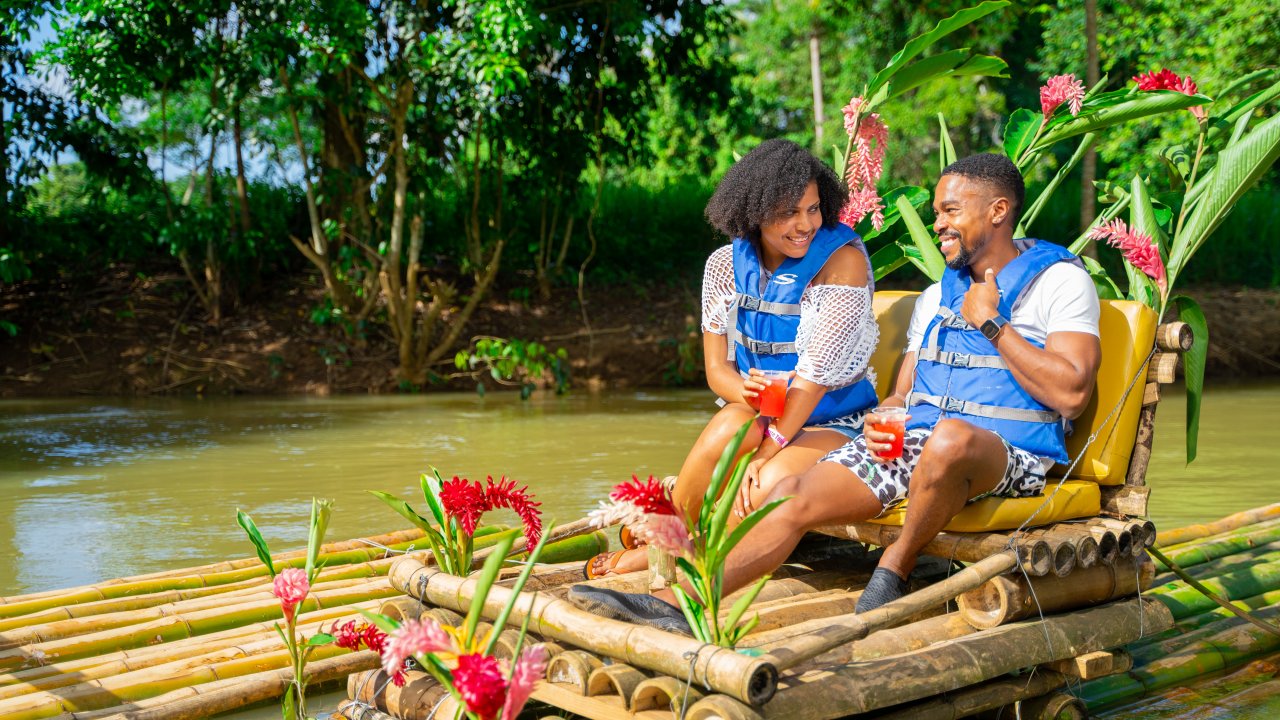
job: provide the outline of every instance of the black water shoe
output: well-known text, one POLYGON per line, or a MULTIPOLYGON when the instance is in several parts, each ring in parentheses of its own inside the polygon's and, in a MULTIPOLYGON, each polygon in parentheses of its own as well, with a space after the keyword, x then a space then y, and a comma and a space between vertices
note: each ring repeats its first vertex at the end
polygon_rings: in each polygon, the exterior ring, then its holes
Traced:
POLYGON ((594 614, 611 619, 649 626, 669 632, 690 636, 692 632, 681 610, 649 594, 626 593, 583 585, 574 585, 568 592, 567 599, 576 606, 594 614))
POLYGON ((864 613, 900 598, 908 593, 908 583, 894 572, 882 567, 877 567, 864 589, 855 607, 855 613, 864 613))

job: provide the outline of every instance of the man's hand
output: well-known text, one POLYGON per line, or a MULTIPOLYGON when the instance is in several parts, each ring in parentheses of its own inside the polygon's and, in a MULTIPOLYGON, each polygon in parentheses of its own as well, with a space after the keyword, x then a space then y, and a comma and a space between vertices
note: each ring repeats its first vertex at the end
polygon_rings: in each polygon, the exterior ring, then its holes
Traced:
POLYGON ((961 315, 969 325, 979 329, 983 323, 995 317, 999 312, 999 305, 1000 297, 999 290, 994 280, 994 272, 989 268, 985 274, 983 283, 974 280, 965 295, 961 309, 961 315))
MULTIPOLYGON (((874 425, 885 424, 886 418, 874 412, 868 412, 864 417, 863 434, 868 452, 876 461, 882 464, 892 462, 893 459, 886 458, 881 455, 890 451, 895 435, 889 432, 882 432, 874 429, 874 425)), ((910 415, 905 415, 903 422, 910 420, 910 415)))

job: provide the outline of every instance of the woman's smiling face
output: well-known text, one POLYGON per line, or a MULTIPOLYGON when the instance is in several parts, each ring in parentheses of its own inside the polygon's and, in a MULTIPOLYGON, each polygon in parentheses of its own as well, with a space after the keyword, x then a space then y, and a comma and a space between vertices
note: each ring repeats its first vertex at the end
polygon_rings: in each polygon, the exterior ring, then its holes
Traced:
POLYGON ((801 258, 806 254, 816 232, 823 224, 818 187, 816 182, 810 180, 803 194, 793 207, 781 207, 774 216, 760 225, 762 260, 766 268, 773 270, 787 258, 801 258))

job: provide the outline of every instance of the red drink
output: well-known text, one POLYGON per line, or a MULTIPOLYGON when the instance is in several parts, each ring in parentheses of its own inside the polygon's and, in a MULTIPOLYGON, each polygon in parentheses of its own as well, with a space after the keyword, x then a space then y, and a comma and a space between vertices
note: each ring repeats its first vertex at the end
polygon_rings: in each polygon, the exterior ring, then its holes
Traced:
POLYGON ((876 423, 869 423, 870 428, 874 431, 881 433, 892 434, 889 450, 876 454, 885 459, 897 459, 902 457, 905 428, 906 412, 904 408, 893 406, 875 408, 873 412, 881 417, 882 422, 876 423))
POLYGON ((760 392, 760 406, 759 411, 762 416, 776 418, 782 416, 785 405, 788 377, 788 373, 782 373, 772 374, 766 371, 764 379, 768 384, 760 392))

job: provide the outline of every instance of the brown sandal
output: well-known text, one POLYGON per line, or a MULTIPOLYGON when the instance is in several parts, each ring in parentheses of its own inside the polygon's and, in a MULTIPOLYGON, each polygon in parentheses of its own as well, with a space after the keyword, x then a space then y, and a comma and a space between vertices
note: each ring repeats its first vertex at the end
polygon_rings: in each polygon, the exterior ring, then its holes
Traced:
POLYGON ((628 550, 628 548, 602 553, 594 556, 585 563, 583 573, 587 580, 594 580, 609 574, 613 572, 617 564, 628 550), (605 570, 599 574, 593 574, 592 568, 600 557, 606 558, 605 563, 605 570))

